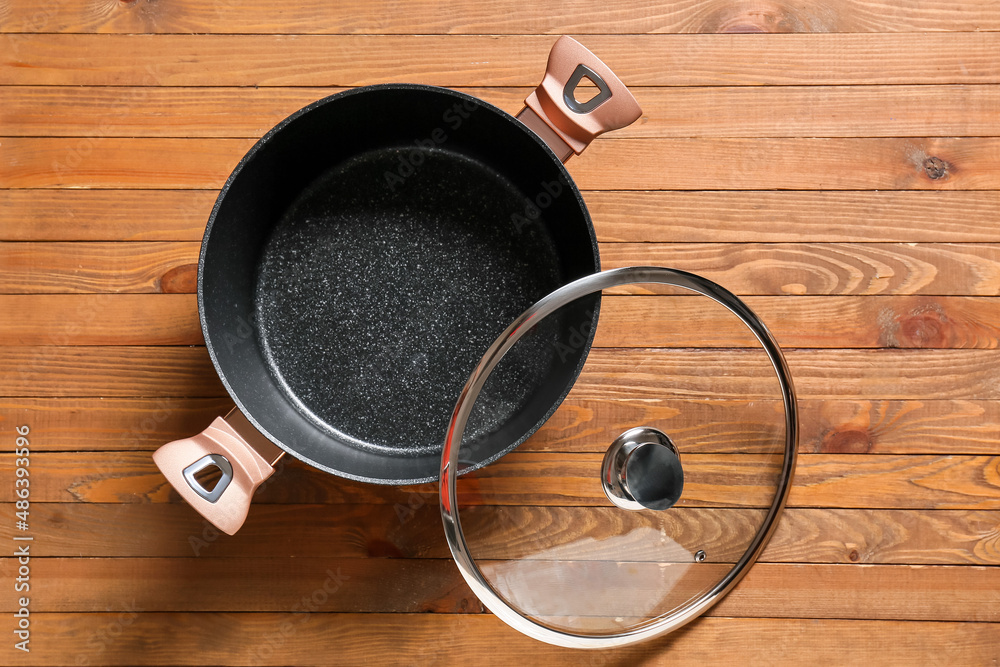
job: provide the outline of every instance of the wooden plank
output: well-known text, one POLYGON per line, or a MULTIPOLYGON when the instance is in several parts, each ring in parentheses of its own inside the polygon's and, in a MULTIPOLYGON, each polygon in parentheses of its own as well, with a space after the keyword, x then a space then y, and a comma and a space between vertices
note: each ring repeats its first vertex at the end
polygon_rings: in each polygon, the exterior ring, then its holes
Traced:
POLYGON ((774 535, 762 555, 762 561, 812 562, 817 560, 842 563, 897 564, 970 564, 995 565, 1000 556, 997 528, 1000 524, 1000 516, 993 512, 934 510, 853 510, 797 509, 792 508, 783 513, 774 535))
MULTIPOLYGON (((314 587, 326 590, 323 612, 384 613, 481 613, 482 608, 451 560, 297 558, 213 559, 74 559, 56 558, 33 561, 32 601, 35 612, 93 612, 142 610, 152 612, 205 611, 278 612, 295 607, 314 587), (93 583, 113 580, 117 585, 111 590, 93 583), (385 580, 402 582, 397 587, 385 587, 385 580)), ((736 588, 707 614, 711 616, 793 618, 797 617, 896 620, 1000 622, 999 569, 973 566, 864 566, 777 564, 757 564, 736 588), (866 590, 871 595, 856 595, 857 590, 866 590)), ((617 573, 614 568, 593 563, 590 568, 609 574, 606 585, 595 579, 592 595, 602 595, 612 583, 628 592, 630 576, 617 573)), ((649 591, 633 590, 634 595, 617 595, 607 613, 620 616, 635 615, 635 596, 646 602, 649 591)), ((706 565, 684 574, 685 579, 707 580, 725 573, 730 565, 706 565)), ((636 579, 647 580, 659 563, 633 564, 629 567, 636 579)), ((14 579, 18 563, 16 559, 2 558, 0 571, 14 579)), ((550 582, 554 595, 565 594, 566 582, 550 582)), ((512 568, 524 576, 538 566, 530 563, 512 568)), ((15 598, 0 603, 5 612, 17 611, 15 598)))
MULTIPOLYGON (((1000 344, 1000 300, 992 298, 878 296, 874 297, 748 297, 745 303, 759 315, 783 347, 840 348, 997 348, 1000 344)), ((756 340, 736 317, 722 307, 698 297, 658 295, 654 296, 612 296, 602 299, 600 318, 593 345, 602 347, 757 347, 756 340)))
MULTIPOLYGON (((642 265, 664 266, 696 273, 716 282, 736 294, 757 296, 862 295, 995 296, 1000 294, 1000 243, 840 243, 606 243, 599 245, 603 269, 642 265)), ((199 244, 194 242, 22 242, 0 244, 0 294, 83 293, 127 292, 132 293, 196 293, 199 244)), ((886 344, 906 340, 906 335, 889 314, 886 344)), ((652 293, 642 287, 622 287, 610 293, 652 293)), ((992 319, 976 313, 977 328, 990 328, 992 319)), ((925 314, 923 331, 934 325, 925 314)), ((904 310, 914 300, 900 302, 904 310)))
MULTIPOLYGON (((1000 510, 1000 457, 990 456, 800 454, 788 506, 830 508, 1000 510)), ((459 481, 461 503, 472 505, 610 506, 599 484, 602 452, 581 454, 514 453, 459 481)), ((92 503, 181 502, 179 496, 169 488, 147 452, 37 453, 32 460, 32 501, 37 502, 83 502, 92 503)), ((685 455, 685 490, 679 507, 767 507, 773 496, 768 486, 777 478, 778 457, 744 454, 729 455, 693 454, 685 455)), ((434 484, 411 487, 386 487, 346 481, 291 460, 283 463, 281 476, 273 478, 258 495, 258 502, 286 504, 408 504, 413 493, 435 495, 434 484)), ((13 502, 13 487, 0 491, 0 502, 13 502)), ((0 463, 0 471, 13 475, 11 459, 0 463)))
MULTIPOLYGON (((77 612, 124 611, 129 604, 145 611, 283 611, 300 605, 301 611, 307 611, 301 600, 326 582, 327 602, 322 606, 326 612, 401 613, 481 613, 483 609, 450 559, 343 559, 322 557, 294 559, 274 558, 231 559, 223 558, 183 558, 101 559, 57 558, 32 560, 32 612, 56 611, 77 612), (400 582, 396 586, 386 587, 386 580, 400 582), (96 583, 115 581, 113 588, 96 583)), ((5 577, 17 572, 17 559, 1 558, 0 571, 5 577)), ((16 600, 4 604, 4 611, 12 610, 16 600)))
MULTIPOLYGON (((2 396, 56 397, 71 396, 158 397, 218 397, 224 394, 204 347, 51 346, 35 347, 0 347, 0 377, 5 377, 2 396)), ((994 351, 986 350, 826 350, 794 349, 785 351, 800 399, 854 399, 860 395, 888 399, 933 400, 994 400, 1000 397, 1000 385, 994 351)), ((757 350, 601 349, 591 351, 584 371, 570 395, 574 400, 639 399, 777 399, 776 380, 765 355, 757 350)))
POLYGON ((218 191, 100 190, 0 190, 0 207, 6 212, 4 224, 0 224, 0 241, 200 241, 218 191))
MULTIPOLYGON (((1000 93, 993 86, 935 85, 820 86, 790 86, 631 88, 644 111, 641 121, 610 135, 619 138, 802 137, 930 137, 997 136, 999 132, 995 111, 1000 103, 1000 93)), ((494 101, 507 110, 518 110, 515 99, 494 101)))
MULTIPOLYGON (((802 454, 798 460, 788 505, 792 507, 972 509, 1000 509, 1000 458, 993 456, 894 456, 816 455, 802 454)), ((515 454, 477 472, 464 487, 465 501, 471 504, 522 504, 524 496, 535 496, 539 504, 571 505, 580 504, 603 506, 609 504, 598 483, 603 450, 587 454, 515 454)), ((774 497, 770 487, 777 481, 780 456, 746 455, 691 455, 684 456, 685 484, 679 506, 766 507, 774 497)))
MULTIPOLYGON (((643 106, 643 120, 614 133, 615 138, 764 137, 922 137, 995 136, 1000 134, 1000 123, 994 110, 1000 105, 1000 93, 994 85, 899 85, 891 86, 637 87, 630 89, 643 106)), ((132 87, 109 86, 91 87, 16 86, 8 88, 0 105, 0 125, 7 136, 259 137, 295 110, 344 88, 132 87)), ((462 90, 511 113, 518 112, 531 88, 471 88, 462 90)))
POLYGON ((525 6, 509 0, 493 3, 489 9, 473 1, 452 3, 445 7, 431 0, 415 0, 401 7, 387 0, 374 1, 345 12, 343 6, 312 0, 297 3, 277 14, 264 0, 221 3, 211 8, 190 0, 163 5, 53 3, 39 6, 26 0, 11 0, 0 32, 121 33, 212 33, 407 34, 548 34, 772 32, 851 32, 980 31, 1000 29, 1000 11, 989 0, 965 0, 947 3, 895 2, 888 6, 869 0, 844 0, 831 4, 814 0, 802 2, 730 3, 719 0, 683 0, 667 5, 651 0, 615 5, 589 0, 544 7, 525 6))
POLYGON ((0 187, 28 188, 79 187, 185 189, 220 188, 241 157, 254 144, 253 140, 235 139, 190 140, 186 139, 130 139, 91 137, 56 139, 11 138, 2 140, 4 158, 0 165, 0 187))
MULTIPOLYGON (((43 35, 16 35, 7 39, 12 58, 0 65, 0 85, 281 86, 350 86, 396 81, 410 81, 447 86, 534 86, 540 81, 553 36, 313 35, 43 35), (80 52, 89 54, 85 61, 79 59, 80 52)), ((593 35, 582 41, 601 58, 630 86, 933 84, 997 83, 1000 79, 1000 64, 995 57, 1000 35, 988 31, 945 34, 711 35, 593 35)))
MULTIPOLYGON (((1000 302, 995 298, 955 297, 746 297, 746 303, 765 321, 782 347, 859 348, 991 349, 1000 346, 1000 302)), ((78 295, 0 295, 0 311, 13 316, 0 321, 0 345, 203 345, 195 294, 176 294, 149 296, 128 294, 82 294, 78 295)), ((686 296, 605 296, 594 343, 595 347, 758 347, 755 338, 735 316, 705 299, 686 296)))
POLYGON ((154 299, 141 295, 102 295, 0 295, 0 311, 13 315, 0 322, 0 345, 35 345, 44 344, 67 345, 202 345, 203 341, 196 298, 193 294, 159 295, 154 299))
MULTIPOLYGON (((950 191, 843 192, 821 191, 712 191, 690 192, 650 191, 585 191, 585 197, 601 242, 842 242, 949 242, 1000 243, 1000 226, 994 224, 995 211, 1000 209, 1000 191, 950 191)), ((25 241, 199 241, 218 192, 182 190, 0 190, 0 206, 16 224, 0 224, 0 240, 25 241)))
POLYGON ((932 138, 867 138, 683 139, 609 139, 597 141, 568 165, 578 185, 585 189, 691 190, 714 189, 923 190, 1000 190, 1000 138, 932 138))
MULTIPOLYGON (((454 655, 475 655, 482 665, 539 664, 580 667, 581 651, 550 646, 516 633, 491 614, 335 614, 318 611, 306 614, 274 613, 155 613, 132 609, 126 612, 78 614, 65 613, 37 614, 30 655, 14 649, 11 642, 0 648, 0 660, 12 666, 63 666, 67 656, 79 656, 81 663, 113 666, 293 664, 307 666, 328 665, 332 655, 345 664, 373 663, 388 666, 411 666, 444 638, 454 655)), ((704 618, 662 638, 634 646, 591 654, 587 663, 596 667, 609 664, 659 664, 668 653, 673 665, 696 667, 704 665, 804 664, 830 666, 879 664, 888 667, 910 667, 936 655, 949 664, 988 664, 1000 657, 1000 633, 997 623, 866 621, 834 619, 756 619, 704 618), (848 649, 844 637, 852 638, 848 649)))
POLYGON ((1000 404, 989 402, 951 401, 905 401, 860 400, 852 401, 800 402, 803 434, 808 434, 802 442, 807 451, 819 453, 970 453, 990 454, 996 452, 1000 431, 995 425, 1000 404), (958 422, 964 422, 966 427, 960 427, 958 422))
MULTIPOLYGON (((863 454, 992 454, 1000 449, 1000 402, 987 400, 902 400, 800 399, 800 453, 863 454)), ((704 453, 765 453, 773 449, 775 438, 780 438, 781 407, 779 401, 664 399, 643 401, 566 400, 548 422, 521 447, 520 451, 551 452, 592 452, 596 443, 609 443, 628 428, 649 423, 669 433, 684 451, 704 453)), ((0 423, 5 431, 16 425, 30 426, 33 451, 152 451, 167 441, 190 436, 233 407, 230 398, 164 398, 152 399, 118 398, 0 398, 0 423)))
POLYGON ((856 618, 894 620, 953 620, 995 622, 1000 616, 1000 592, 997 588, 1000 570, 988 567, 805 565, 761 564, 753 567, 742 582, 708 613, 714 616, 732 616, 755 615, 792 618, 813 617, 856 618))
MULTIPOLYGON (((260 137, 281 120, 303 106, 344 89, 340 88, 242 88, 92 87, 17 86, 8 88, 0 105, 0 123, 8 136, 94 136, 97 129, 99 136, 194 137, 260 137), (50 122, 45 121, 46 115, 51 115, 50 122)), ((529 88, 519 89, 481 89, 506 100, 513 94, 523 100, 529 88)), ((518 108, 508 107, 509 111, 516 112, 518 108)))
MULTIPOLYGON (((591 452, 600 443, 609 443, 628 429, 641 424, 657 428, 669 434, 683 451, 707 453, 769 453, 784 436, 782 407, 779 400, 699 400, 695 399, 605 400, 571 399, 566 400, 544 426, 520 447, 519 451, 556 452, 591 452)), ((807 399, 798 401, 800 424, 799 451, 804 453, 875 454, 994 454, 1000 447, 1000 403, 993 401, 937 400, 863 400, 845 399, 807 399)))
MULTIPOLYGON (((861 396, 885 399, 1000 399, 1000 372, 995 353, 989 350, 793 350, 785 351, 798 396, 805 398, 854 398, 861 396)), ((736 350, 600 349, 592 351, 571 393, 573 398, 660 399, 668 397, 744 399, 755 398, 773 399, 777 397, 776 383, 765 356, 759 350, 736 350)))
POLYGON ((195 293, 197 289, 197 268, 200 244, 193 242, 75 243, 53 242, 0 243, 0 293, 12 294, 120 292, 145 293, 195 293))
POLYGON ((2 393, 6 396, 51 397, 72 396, 143 397, 174 396, 197 397, 222 397, 225 393, 204 347, 106 347, 45 346, 41 347, 5 347, 0 362, 0 377, 4 378, 2 393))
POLYGON ((914 505, 920 505, 930 498, 935 499, 924 508, 949 509, 994 509, 1000 507, 1000 476, 997 471, 1000 460, 996 457, 901 456, 874 457, 862 471, 853 460, 840 458, 834 455, 804 455, 798 468, 788 504, 818 507, 890 508, 905 506, 894 499, 908 494, 921 497, 914 505))
MULTIPOLYGON (((744 244, 615 243, 601 245, 602 269, 641 265, 664 266, 696 273, 739 295, 875 295, 879 294, 996 296, 1000 291, 1000 246, 993 244, 816 244, 801 243, 744 244)), ((642 288, 627 288, 635 293, 642 288)))
POLYGON ((699 192, 635 191, 586 191, 584 195, 592 215, 599 239, 604 242, 867 242, 1000 242, 1000 226, 992 224, 994 212, 1000 208, 1000 192, 914 191, 876 192, 792 191, 770 192, 742 191, 699 192))
MULTIPOLYGON (((34 532, 46 536, 31 547, 36 557, 113 558, 403 558, 451 558, 441 530, 436 493, 412 494, 404 503, 343 506, 255 504, 237 536, 224 536, 183 504, 137 504, 32 503, 30 518, 34 532)), ((956 565, 999 565, 998 529, 1000 511, 938 510, 891 510, 788 508, 758 562, 956 565)), ((509 559, 589 538, 614 545, 613 538, 646 526, 650 517, 609 507, 547 507, 521 506, 504 508, 504 518, 518 530, 503 530, 496 521, 496 507, 470 507, 462 511, 463 530, 473 541, 476 558, 509 559)), ((760 523, 761 510, 676 507, 653 520, 680 544, 697 545, 708 554, 708 562, 731 562, 740 556, 760 523)), ((0 509, 0 516, 12 519, 0 524, 0 536, 8 539, 14 535, 14 507, 7 505, 0 509)), ((664 557, 662 553, 629 553, 632 559, 664 557)), ((588 552, 580 547, 573 557, 588 558, 588 552)))
POLYGON ((89 450, 152 451, 165 442, 189 436, 205 428, 215 417, 226 414, 233 406, 232 400, 227 396, 215 398, 65 398, 30 398, 0 399, 0 427, 5 431, 24 424, 30 427, 32 451, 68 451, 89 450))
MULTIPOLYGON (((607 139, 595 142, 585 153, 568 164, 580 188, 604 190, 737 190, 756 189, 827 190, 1000 190, 1000 139, 992 137, 933 138, 607 139), (691 169, 695 165, 712 165, 712 169, 691 169)), ((0 188, 123 188, 192 189, 219 188, 254 141, 246 139, 125 138, 92 136, 79 138, 47 138, 15 137, 3 139, 4 159, 0 166, 0 188)))

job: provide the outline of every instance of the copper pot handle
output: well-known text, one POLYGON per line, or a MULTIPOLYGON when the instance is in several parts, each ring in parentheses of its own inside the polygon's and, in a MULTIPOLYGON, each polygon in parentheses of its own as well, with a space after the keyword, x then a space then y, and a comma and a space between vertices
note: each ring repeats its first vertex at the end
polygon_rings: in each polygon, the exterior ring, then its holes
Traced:
POLYGON ((239 409, 235 408, 224 417, 218 417, 202 432, 192 437, 171 442, 160 447, 153 455, 154 462, 181 497, 214 526, 229 535, 233 534, 244 524, 254 492, 274 471, 274 465, 285 453, 256 430, 239 409), (210 465, 221 469, 222 476, 211 490, 204 488, 195 476, 210 465))
POLYGON ((639 118, 642 112, 636 100, 617 76, 600 60, 579 42, 567 36, 562 36, 555 43, 550 53, 543 81, 525 100, 526 106, 516 117, 542 138, 563 163, 574 154, 579 154, 600 134, 627 126, 639 118), (582 102, 575 98, 576 89, 585 77, 597 86, 598 92, 592 99, 582 102))

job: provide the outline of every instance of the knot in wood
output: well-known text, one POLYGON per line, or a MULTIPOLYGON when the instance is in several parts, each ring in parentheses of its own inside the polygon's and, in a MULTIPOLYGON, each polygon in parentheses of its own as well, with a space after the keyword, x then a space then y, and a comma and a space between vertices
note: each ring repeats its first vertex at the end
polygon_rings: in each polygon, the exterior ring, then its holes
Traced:
POLYGON ((860 454, 872 452, 875 443, 873 434, 866 429, 853 428, 848 425, 841 428, 836 428, 825 434, 820 451, 826 453, 860 454))
POLYGON ((900 319, 897 334, 897 342, 900 347, 922 348, 939 347, 947 347, 949 328, 947 318, 942 313, 929 310, 912 313, 900 319))
POLYGON ((928 177, 934 180, 938 180, 945 177, 948 173, 948 163, 940 158, 931 156, 925 159, 923 163, 923 167, 928 177))

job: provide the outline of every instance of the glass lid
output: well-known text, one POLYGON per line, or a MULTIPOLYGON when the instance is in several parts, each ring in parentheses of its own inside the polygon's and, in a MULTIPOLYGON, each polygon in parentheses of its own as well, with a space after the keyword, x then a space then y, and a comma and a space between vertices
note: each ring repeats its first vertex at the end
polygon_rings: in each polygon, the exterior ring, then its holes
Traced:
POLYGON ((797 420, 791 378, 776 342, 755 314, 735 296, 710 281, 685 272, 656 267, 632 267, 593 274, 556 290, 521 315, 491 346, 466 384, 453 413, 442 456, 440 502, 448 544, 464 578, 483 603, 507 624, 536 639, 567 647, 602 648, 634 643, 669 631, 705 612, 740 580, 765 545, 787 496, 795 459, 797 420), (560 374, 559 363, 575 363, 592 338, 593 344, 573 388, 545 424, 514 452, 457 480, 458 474, 475 462, 483 440, 481 424, 491 422, 504 387, 516 387, 532 359, 545 360, 547 374, 560 374), (591 332, 595 311, 599 311, 596 330, 591 332))

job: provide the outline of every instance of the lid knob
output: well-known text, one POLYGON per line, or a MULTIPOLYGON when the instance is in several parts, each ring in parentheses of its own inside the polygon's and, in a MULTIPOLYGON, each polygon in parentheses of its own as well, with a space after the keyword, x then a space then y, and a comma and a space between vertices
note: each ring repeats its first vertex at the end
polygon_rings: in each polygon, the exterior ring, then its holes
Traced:
POLYGON ((635 510, 645 509, 662 510, 669 509, 680 499, 683 488, 683 473, 677 448, 667 435, 656 429, 648 427, 637 427, 627 431, 615 439, 605 454, 602 465, 602 485, 606 495, 615 505, 624 509, 635 510))

